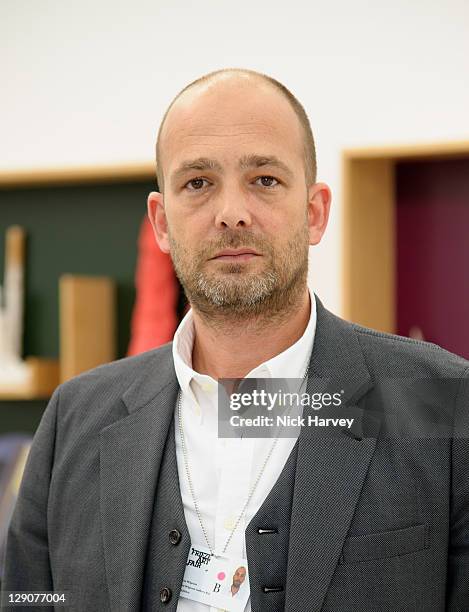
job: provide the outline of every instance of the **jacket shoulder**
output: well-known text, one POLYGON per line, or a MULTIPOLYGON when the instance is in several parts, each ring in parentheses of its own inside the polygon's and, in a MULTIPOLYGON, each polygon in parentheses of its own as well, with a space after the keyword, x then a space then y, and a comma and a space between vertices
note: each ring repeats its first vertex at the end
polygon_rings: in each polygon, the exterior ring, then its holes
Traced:
POLYGON ((382 332, 353 323, 351 323, 360 343, 368 365, 372 370, 384 376, 421 376, 461 377, 469 368, 469 361, 433 343, 413 339, 389 333, 382 332))
POLYGON ((83 392, 85 389, 96 390, 100 388, 114 389, 117 394, 122 393, 136 377, 140 377, 142 373, 150 369, 157 368, 156 374, 162 366, 172 362, 172 341, 161 346, 133 356, 121 358, 98 366, 84 372, 66 381, 60 385, 61 395, 68 392, 83 392))
POLYGON ((62 383, 56 390, 60 406, 58 410, 59 420, 64 428, 94 429, 103 427, 129 414, 122 398, 131 385, 136 385, 142 405, 158 392, 162 381, 172 377, 174 370, 172 351, 172 341, 162 346, 134 356, 126 357, 101 365, 80 374, 62 383))

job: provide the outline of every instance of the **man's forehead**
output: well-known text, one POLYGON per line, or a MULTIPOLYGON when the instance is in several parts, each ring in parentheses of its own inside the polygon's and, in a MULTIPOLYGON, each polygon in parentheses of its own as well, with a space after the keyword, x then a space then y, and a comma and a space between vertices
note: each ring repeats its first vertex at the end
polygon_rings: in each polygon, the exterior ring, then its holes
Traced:
POLYGON ((161 146, 165 153, 171 149, 195 146, 199 143, 209 143, 219 139, 255 138, 259 136, 270 138, 274 141, 278 139, 302 140, 302 130, 297 116, 290 104, 279 92, 265 86, 255 89, 244 84, 238 86, 231 82, 228 86, 209 89, 198 93, 186 92, 175 103, 168 113, 161 134, 161 146))
POLYGON ((199 141, 208 143, 215 139, 244 139, 263 137, 275 139, 289 137, 293 139, 296 135, 300 136, 301 132, 298 119, 292 110, 275 104, 270 105, 264 104, 259 100, 236 104, 222 101, 217 104, 208 103, 204 105, 199 104, 195 107, 189 107, 172 109, 165 122, 162 132, 162 142, 165 149, 172 145, 185 146, 196 145, 199 141))

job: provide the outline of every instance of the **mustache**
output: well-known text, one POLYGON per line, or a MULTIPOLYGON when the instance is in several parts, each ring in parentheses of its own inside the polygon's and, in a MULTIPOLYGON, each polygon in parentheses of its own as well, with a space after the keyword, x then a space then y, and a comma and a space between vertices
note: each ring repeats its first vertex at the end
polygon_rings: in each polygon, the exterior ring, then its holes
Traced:
POLYGON ((267 241, 264 239, 247 232, 241 233, 238 232, 234 233, 224 234, 219 240, 215 241, 206 242, 203 247, 199 252, 203 256, 214 256, 221 250, 230 248, 234 249, 243 248, 251 248, 256 250, 257 252, 262 253, 266 251, 270 252, 271 248, 267 241))

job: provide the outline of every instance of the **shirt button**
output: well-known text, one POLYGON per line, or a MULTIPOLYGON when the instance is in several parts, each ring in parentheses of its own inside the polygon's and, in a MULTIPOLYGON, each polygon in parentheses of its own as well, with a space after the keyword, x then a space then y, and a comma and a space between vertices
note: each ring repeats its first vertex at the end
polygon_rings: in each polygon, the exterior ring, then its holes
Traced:
POLYGON ((171 589, 167 588, 168 587, 163 587, 160 591, 160 601, 163 603, 167 603, 171 600, 172 593, 171 589))
POLYGON ((169 539, 171 544, 176 545, 180 542, 182 536, 180 532, 176 529, 174 529, 169 532, 169 539))
POLYGON ((223 524, 223 525, 226 530, 233 530, 236 524, 236 519, 233 518, 233 517, 230 517, 226 518, 223 524))

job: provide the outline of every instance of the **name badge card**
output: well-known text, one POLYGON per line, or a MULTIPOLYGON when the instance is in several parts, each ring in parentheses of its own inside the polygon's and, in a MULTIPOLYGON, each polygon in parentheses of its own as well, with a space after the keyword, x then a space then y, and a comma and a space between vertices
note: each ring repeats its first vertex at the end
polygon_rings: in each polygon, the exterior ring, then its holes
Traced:
POLYGON ((250 593, 247 559, 223 556, 212 556, 208 549, 200 545, 191 546, 186 566, 180 596, 211 606, 221 608, 229 612, 244 612, 250 593))

